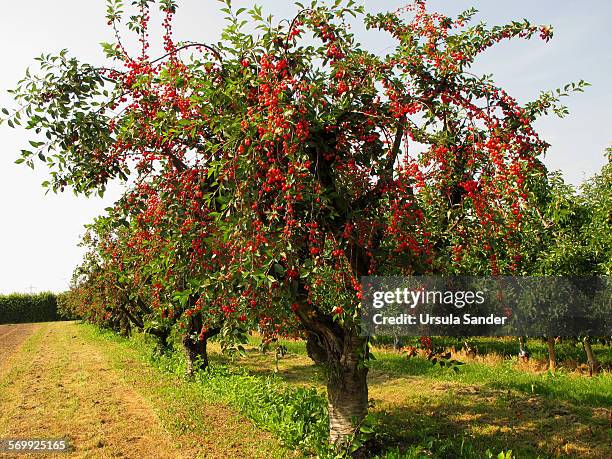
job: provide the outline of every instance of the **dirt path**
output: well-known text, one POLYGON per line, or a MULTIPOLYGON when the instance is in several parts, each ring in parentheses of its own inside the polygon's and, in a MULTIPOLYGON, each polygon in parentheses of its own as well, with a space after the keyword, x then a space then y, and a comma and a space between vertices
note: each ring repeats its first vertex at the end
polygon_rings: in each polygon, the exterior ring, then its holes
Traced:
MULTIPOLYGON (((63 322, 7 327, 0 327, 0 348, 4 361, 4 373, 0 373, 0 439, 18 438, 45 439, 69 439, 76 450, 71 454, 55 455, 59 458, 75 457, 114 458, 227 458, 250 457, 257 458, 296 457, 282 448, 269 434, 261 431, 226 406, 214 404, 203 398, 197 387, 170 375, 164 375, 150 367, 136 352, 95 335, 91 329, 74 323, 63 322)), ((4 455, 0 452, 0 457, 41 457, 41 455, 4 455)))
POLYGON ((33 331, 39 327, 35 324, 18 324, 16 325, 0 325, 0 376, 8 370, 10 358, 13 354, 33 331))
POLYGON ((66 323, 42 324, 29 341, 20 358, 13 368, 0 382, 0 438, 70 438, 76 448, 75 457, 151 457, 151 453, 160 458, 181 457, 160 425, 155 414, 139 394, 123 384, 110 368, 108 362, 95 347, 87 343, 76 334, 66 333, 66 323))

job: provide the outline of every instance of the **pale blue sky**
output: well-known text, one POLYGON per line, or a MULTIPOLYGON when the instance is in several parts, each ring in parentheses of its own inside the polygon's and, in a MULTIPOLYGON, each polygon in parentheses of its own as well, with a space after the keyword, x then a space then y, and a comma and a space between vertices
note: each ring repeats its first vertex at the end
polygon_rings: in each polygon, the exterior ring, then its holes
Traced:
MULTIPOLYGON (((481 12, 477 17, 491 24, 526 18, 536 23, 552 24, 555 28, 555 38, 547 44, 537 41, 505 44, 486 53, 476 68, 477 73, 493 73, 497 81, 521 101, 532 100, 543 89, 550 89, 582 78, 593 84, 585 94, 578 94, 567 101, 571 114, 566 119, 549 118, 538 122, 538 130, 552 145, 545 162, 551 169, 561 169, 567 180, 575 184, 599 170, 604 161, 603 150, 612 144, 612 91, 610 87, 612 70, 612 29, 608 24, 612 14, 612 0, 430 0, 429 6, 451 15, 474 5, 481 12)), ((35 171, 14 164, 19 149, 24 148, 28 139, 28 133, 2 125, 0 129, 0 190, 2 219, 0 223, 0 293, 16 291, 64 290, 67 286, 73 269, 81 259, 82 251, 76 246, 84 227, 120 193, 116 187, 103 199, 76 198, 69 193, 45 196, 40 184, 45 178, 46 171, 40 168, 35 171)), ((96 63, 103 62, 98 42, 110 41, 110 34, 104 20, 105 4, 103 0, 23 0, 4 2, 0 25, 0 39, 3 63, 0 79, 0 107, 12 104, 5 90, 12 88, 36 55, 66 48, 81 59, 96 63)), ((179 0, 180 7, 176 21, 176 39, 215 42, 223 24, 217 0, 179 0)), ((295 10, 290 1, 259 0, 258 4, 278 16, 290 15, 295 10)), ((374 51, 382 51, 391 43, 381 37, 369 34, 363 36, 361 41, 374 51)), ((405 1, 363 1, 370 10, 394 9, 405 4, 405 1)), ((235 7, 253 5, 249 0, 234 1, 235 7)))

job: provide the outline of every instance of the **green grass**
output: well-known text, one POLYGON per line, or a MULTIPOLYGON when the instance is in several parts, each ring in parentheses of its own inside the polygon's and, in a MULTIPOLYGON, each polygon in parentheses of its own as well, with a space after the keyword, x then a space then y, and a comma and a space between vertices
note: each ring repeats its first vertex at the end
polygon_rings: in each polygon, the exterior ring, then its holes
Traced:
POLYGON ((377 353, 375 362, 371 365, 372 369, 389 375, 400 376, 416 375, 434 380, 445 381, 453 381, 469 384, 479 384, 490 388, 504 390, 515 390, 528 394, 542 395, 550 398, 569 401, 595 407, 612 406, 612 376, 608 373, 603 373, 590 377, 570 373, 560 370, 553 375, 549 372, 539 373, 532 373, 516 369, 515 362, 510 360, 494 365, 474 363, 463 365, 458 373, 454 373, 439 367, 431 365, 429 361, 419 358, 408 359, 401 355, 393 353, 377 353))
MULTIPOLYGON (((422 357, 407 358, 395 352, 377 348, 369 377, 373 433, 363 436, 372 446, 368 457, 389 458, 468 458, 497 457, 500 452, 512 450, 515 457, 605 457, 611 454, 612 431, 607 426, 605 407, 612 406, 612 377, 608 372, 591 378, 563 371, 555 374, 522 371, 514 360, 499 359, 485 363, 469 362, 457 373, 435 366, 422 357)), ((251 420, 256 426, 271 433, 287 448, 322 457, 333 457, 326 443, 327 418, 323 372, 312 364, 306 355, 304 343, 293 341, 282 342, 290 353, 279 362, 280 373, 275 374, 274 351, 264 354, 258 351, 260 339, 252 337, 247 348, 247 358, 233 359, 220 354, 218 345, 211 343, 211 370, 197 374, 192 381, 184 381, 184 356, 178 351, 164 357, 152 357, 152 344, 138 334, 128 341, 106 332, 95 332, 96 339, 106 339, 135 352, 166 378, 182 380, 180 388, 166 387, 161 395, 168 404, 185 398, 189 406, 189 419, 185 420, 184 411, 169 412, 166 418, 176 428, 203 429, 208 420, 199 411, 197 400, 205 400, 209 403, 229 405, 251 420)))
MULTIPOLYGON (((197 372, 193 381, 206 399, 226 403, 235 408, 254 422, 259 427, 273 433, 286 445, 299 448, 305 452, 323 455, 329 453, 326 443, 328 424, 327 412, 324 394, 315 388, 292 387, 281 378, 271 374, 264 376, 250 374, 246 369, 239 366, 215 365, 204 371, 197 372)), ((179 375, 184 373, 185 363, 182 352, 175 352, 169 355, 152 357, 152 361, 156 367, 168 373, 179 375)))
MULTIPOLYGON (((499 363, 494 364, 471 362, 466 365, 462 365, 458 373, 433 365, 424 358, 406 358, 404 354, 379 348, 374 351, 375 360, 369 363, 371 370, 377 374, 382 374, 392 377, 416 376, 438 381, 451 381, 469 384, 477 384, 494 389, 507 390, 515 390, 528 394, 542 395, 550 398, 570 401, 594 407, 612 406, 612 376, 608 371, 589 377, 560 369, 554 374, 547 372, 528 372, 516 367, 517 359, 506 359, 499 363)), ((306 356, 305 343, 298 341, 282 341, 283 345, 293 354, 306 356)), ((611 359, 612 347, 597 346, 598 358, 611 359)), ((476 342, 479 349, 483 349, 495 342, 493 338, 479 338, 476 342)), ((258 346, 262 340, 255 336, 250 339, 251 346, 258 346)), ((500 349, 499 348, 489 347, 493 353, 500 349)), ((511 343, 504 341, 503 346, 508 347, 511 343)), ((312 377, 316 379, 316 372, 313 372, 312 377)), ((529 346, 535 346, 535 342, 529 346)))
MULTIPOLYGON (((408 358, 403 354, 378 348, 374 352, 376 359, 370 363, 369 386, 379 423, 377 429, 382 441, 392 449, 394 444, 407 458, 417 450, 430 457, 486 457, 491 454, 512 449, 517 457, 577 456, 596 457, 612 454, 610 443, 612 432, 607 426, 605 408, 612 406, 612 375, 607 372, 591 377, 561 370, 556 373, 525 371, 515 359, 497 359, 482 363, 468 361, 458 373, 433 365, 425 358, 408 358)), ((282 341, 291 354, 280 362, 280 373, 285 380, 294 385, 324 387, 324 374, 309 362, 303 342, 282 341)), ((274 371, 273 352, 263 355, 257 351, 261 340, 251 337, 248 358, 236 362, 255 374, 264 375, 274 371)), ((217 353, 211 360, 219 364, 231 364, 229 359, 217 353)), ((400 457, 388 450, 385 457, 400 457)))
MULTIPOLYGON (((485 337, 462 339, 443 337, 433 337, 434 346, 450 347, 454 346, 460 348, 466 340, 483 355, 494 354, 507 358, 517 357, 519 349, 518 338, 501 338, 485 337)), ((585 352, 581 343, 574 339, 565 338, 555 345, 555 350, 559 363, 587 364, 585 352)), ((596 358, 603 367, 612 369, 612 347, 603 344, 592 338, 592 347, 596 358)), ((547 344, 543 339, 527 338, 527 347, 533 359, 548 360, 547 344)), ((417 338, 406 340, 406 344, 416 344, 417 338)))

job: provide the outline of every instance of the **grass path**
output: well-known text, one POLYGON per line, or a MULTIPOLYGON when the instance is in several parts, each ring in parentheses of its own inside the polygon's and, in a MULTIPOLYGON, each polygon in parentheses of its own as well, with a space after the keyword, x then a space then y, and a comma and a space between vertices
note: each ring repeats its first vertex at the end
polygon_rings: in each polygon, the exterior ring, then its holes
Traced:
POLYGON ((21 346, 26 339, 39 327, 35 324, 23 324, 21 325, 0 325, 0 377, 10 369, 13 362, 12 356, 21 346))
POLYGON ((169 375, 160 374, 145 363, 137 352, 125 347, 118 349, 118 344, 95 336, 90 329, 71 323, 40 324, 10 359, 12 364, 0 378, 0 438, 70 438, 76 450, 72 457, 137 457, 141 458, 208 457, 213 458, 252 457, 273 458, 287 455, 275 440, 226 407, 210 404, 200 398, 192 384, 169 375))

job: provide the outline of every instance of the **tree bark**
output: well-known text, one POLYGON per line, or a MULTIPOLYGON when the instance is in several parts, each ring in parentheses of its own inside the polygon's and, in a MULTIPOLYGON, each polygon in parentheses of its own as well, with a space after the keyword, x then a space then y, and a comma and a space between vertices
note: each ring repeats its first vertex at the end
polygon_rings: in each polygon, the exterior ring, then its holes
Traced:
POLYGON ((193 339, 188 335, 183 335, 182 342, 186 355, 187 366, 186 371, 187 375, 192 376, 196 370, 203 370, 208 366, 209 362, 207 352, 207 337, 200 339, 193 339))
POLYGON ((352 333, 347 333, 337 340, 329 341, 314 335, 308 336, 307 349, 310 357, 317 363, 323 363, 327 370, 327 385, 330 443, 340 445, 353 435, 356 429, 368 412, 368 394, 367 377, 368 369, 364 364, 364 357, 367 350, 367 339, 352 333))
POLYGON ((208 339, 216 335, 220 332, 220 328, 211 328, 206 331, 202 331, 202 326, 200 318, 192 318, 187 334, 183 335, 182 342, 186 355, 187 366, 186 370, 187 376, 192 376, 197 371, 207 369, 209 362, 207 351, 207 343, 208 339), (193 336, 197 334, 195 338, 193 336))
POLYGON ((368 408, 368 397, 367 374, 368 370, 363 361, 364 344, 362 339, 351 337, 345 347, 345 351, 338 361, 332 362, 327 382, 329 419, 330 425, 330 441, 334 444, 340 444, 353 434, 357 426, 367 414, 368 408))
POLYGON ((590 342, 589 336, 583 338, 583 343, 589 367, 589 373, 591 377, 596 370, 597 372, 598 363, 594 356, 590 342))
POLYGON ((393 341, 393 346, 395 350, 401 350, 403 346, 403 341, 401 337, 397 335, 394 335, 393 337, 394 343, 393 341))
POLYGON ((170 335, 170 330, 164 327, 161 328, 152 328, 148 330, 149 334, 154 337, 156 344, 156 352, 160 355, 164 355, 172 347, 168 340, 170 335))
POLYGON ((129 319, 126 315, 121 315, 119 323, 121 336, 128 337, 131 335, 131 323, 129 319))
POLYGON ((554 346, 555 344, 555 338, 552 336, 548 336, 547 339, 547 343, 549 358, 549 370, 554 373, 556 370, 556 355, 554 346))

